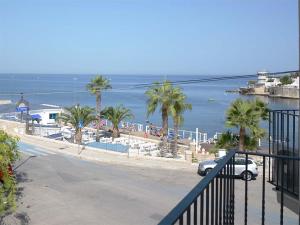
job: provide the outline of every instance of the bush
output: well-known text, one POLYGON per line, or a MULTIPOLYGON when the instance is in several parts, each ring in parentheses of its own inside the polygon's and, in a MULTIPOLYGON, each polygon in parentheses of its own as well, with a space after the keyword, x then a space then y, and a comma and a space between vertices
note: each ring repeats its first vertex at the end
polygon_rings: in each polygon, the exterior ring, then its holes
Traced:
MULTIPOLYGON (((239 136, 229 131, 228 131, 224 133, 223 132, 220 138, 218 139, 216 144, 215 147, 218 151, 219 148, 227 149, 238 149, 239 143, 239 136)), ((245 149, 250 150, 256 150, 258 147, 258 138, 249 135, 245 135, 245 149)))
POLYGON ((8 168, 17 160, 19 156, 18 151, 18 146, 17 144, 19 139, 15 137, 8 135, 5 131, 0 130, 0 168, 1 176, 0 197, 0 217, 5 213, 10 211, 14 209, 16 205, 15 203, 16 199, 16 182, 15 177, 11 173, 8 168))
POLYGON ((288 85, 292 83, 293 83, 293 81, 291 77, 291 76, 286 75, 286 76, 281 77, 280 80, 281 84, 284 85, 288 85))

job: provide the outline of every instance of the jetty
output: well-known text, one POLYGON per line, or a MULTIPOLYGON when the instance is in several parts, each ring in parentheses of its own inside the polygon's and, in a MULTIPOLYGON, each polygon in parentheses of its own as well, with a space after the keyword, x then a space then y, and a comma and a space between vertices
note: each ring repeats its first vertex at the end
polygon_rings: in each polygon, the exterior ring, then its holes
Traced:
POLYGON ((0 105, 5 105, 12 104, 12 101, 10 100, 0 100, 0 105))

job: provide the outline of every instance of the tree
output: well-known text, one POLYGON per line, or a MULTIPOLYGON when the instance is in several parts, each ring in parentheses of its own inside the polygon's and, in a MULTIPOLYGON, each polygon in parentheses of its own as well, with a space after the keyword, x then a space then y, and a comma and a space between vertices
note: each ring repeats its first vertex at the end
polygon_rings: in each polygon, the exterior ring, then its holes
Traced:
POLYGON ((82 140, 82 128, 83 128, 87 126, 91 123, 97 120, 94 114, 94 109, 91 108, 86 106, 84 107, 79 106, 81 105, 77 105, 75 106, 65 108, 65 112, 60 115, 58 119, 58 120, 63 122, 66 124, 70 124, 75 130, 75 140, 74 138, 75 143, 81 144, 82 140))
POLYGON ((161 115, 162 119, 162 131, 163 141, 161 149, 161 154, 163 157, 166 153, 167 144, 168 126, 168 119, 171 108, 173 106, 174 100, 174 88, 170 81, 165 81, 162 83, 156 82, 152 84, 152 85, 145 93, 147 97, 147 117, 152 114, 158 109, 156 108, 160 108, 161 115))
POLYGON ((187 96, 183 93, 181 89, 177 87, 178 88, 174 88, 172 96, 173 96, 173 103, 171 106, 171 113, 173 118, 174 130, 174 149, 172 149, 172 153, 174 158, 177 157, 178 147, 178 134, 179 126, 183 124, 184 120, 184 119, 183 115, 185 111, 190 110, 192 110, 192 105, 186 102, 186 100, 187 96))
POLYGON ((234 134, 230 131, 226 131, 226 132, 221 134, 221 135, 218 139, 216 143, 216 147, 221 148, 229 149, 233 148, 237 148, 239 144, 239 136, 236 134, 234 134))
MULTIPOLYGON (((217 140, 216 145, 217 148, 232 149, 238 149, 239 145, 239 135, 235 134, 230 131, 228 131, 226 132, 221 134, 220 138, 217 140)), ((256 137, 252 137, 248 135, 245 135, 245 141, 244 146, 245 144, 245 149, 252 150, 253 150, 257 149, 258 145, 258 142, 256 137)))
POLYGON ((9 136, 5 131, 0 130, 0 181, 1 179, 0 186, 0 218, 7 212, 13 210, 16 206, 15 202, 16 200, 16 181, 9 168, 19 157, 18 148, 17 144, 19 140, 17 137, 9 136))
POLYGON ((264 136, 264 130, 260 126, 260 120, 268 120, 268 110, 266 104, 261 101, 257 99, 253 101, 248 100, 236 99, 231 105, 227 112, 226 124, 230 127, 235 127, 239 129, 239 150, 244 151, 245 149, 245 140, 247 128, 249 130, 252 137, 257 139, 264 136))
POLYGON ((102 96, 101 94, 103 90, 111 89, 112 88, 110 84, 109 85, 109 80, 108 80, 104 77, 100 75, 96 75, 96 77, 91 80, 90 83, 88 83, 86 87, 90 92, 92 94, 96 96, 96 106, 97 124, 98 122, 96 129, 97 129, 96 134, 96 141, 98 142, 100 138, 99 136, 99 132, 101 121, 101 100, 102 96))
POLYGON ((292 72, 294 73, 290 73, 290 77, 294 79, 297 79, 295 78, 299 77, 299 72, 292 72))
POLYGON ((293 83, 293 81, 291 77, 291 76, 286 75, 286 76, 281 77, 280 79, 281 85, 288 85, 293 83))
POLYGON ((113 138, 120 137, 119 125, 122 120, 131 119, 133 118, 133 115, 130 109, 123 107, 125 106, 119 105, 115 107, 106 107, 101 113, 103 118, 107 119, 107 120, 111 121, 111 122, 113 126, 113 135, 112 133, 113 138))

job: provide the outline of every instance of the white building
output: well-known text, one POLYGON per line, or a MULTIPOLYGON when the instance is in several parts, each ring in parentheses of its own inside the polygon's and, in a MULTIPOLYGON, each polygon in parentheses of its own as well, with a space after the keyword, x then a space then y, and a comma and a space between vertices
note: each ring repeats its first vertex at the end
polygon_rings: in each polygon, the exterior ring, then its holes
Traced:
POLYGON ((268 79, 269 73, 270 72, 265 71, 261 71, 257 73, 258 75, 257 81, 257 85, 265 85, 265 84, 269 78, 268 79))
POLYGON ((299 77, 297 77, 293 79, 293 83, 288 85, 284 85, 286 86, 295 88, 299 88, 299 77))
MULTIPOLYGON (((44 125, 54 125, 56 124, 56 120, 58 117, 63 111, 63 109, 59 108, 55 108, 57 109, 46 109, 34 110, 30 110, 30 112, 29 112, 32 117, 39 118, 40 122, 39 124, 44 125)), ((35 123, 37 123, 36 120, 35 123)))
POLYGON ((275 78, 269 77, 265 83, 266 84, 264 84, 266 88, 275 87, 279 85, 280 83, 281 85, 280 78, 275 78))

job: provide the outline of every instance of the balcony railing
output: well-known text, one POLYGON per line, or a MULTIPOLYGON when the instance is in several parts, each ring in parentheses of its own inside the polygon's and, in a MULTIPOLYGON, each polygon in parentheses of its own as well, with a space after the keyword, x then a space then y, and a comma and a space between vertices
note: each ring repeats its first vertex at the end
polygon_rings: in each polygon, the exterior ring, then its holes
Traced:
MULTIPOLYGON (((281 225, 286 224, 290 224, 291 219, 289 214, 289 221, 285 223, 285 217, 284 206, 285 196, 288 195, 285 189, 280 187, 285 187, 285 165, 295 162, 299 163, 300 158, 282 155, 275 155, 251 152, 237 152, 231 149, 225 157, 221 159, 215 167, 194 187, 192 191, 185 196, 178 204, 158 225, 170 225, 177 224, 181 225, 212 224, 210 225, 224 224, 228 225, 235 224, 265 224, 271 219, 266 216, 271 214, 265 212, 269 210, 265 204, 270 200, 266 198, 266 185, 273 186, 278 191, 280 198, 279 197, 278 207, 274 206, 278 211, 274 211, 277 218, 274 219, 281 225), (261 169, 260 178, 250 182, 259 182, 260 190, 254 190, 257 195, 255 206, 258 212, 255 216, 255 222, 249 220, 249 211, 248 207, 249 195, 249 182, 246 178, 242 183, 244 182, 243 193, 236 193, 235 169, 234 162, 237 155, 245 158, 246 163, 250 157, 255 157, 255 159, 261 158, 261 169), (273 161, 279 162, 279 169, 268 171, 269 164, 273 161), (267 179, 273 177, 274 172, 280 181, 274 183, 272 179, 267 179), (239 209, 240 214, 237 214, 236 209, 239 209)), ((292 218, 296 225, 300 221, 300 217, 295 214, 292 218)), ((247 162, 245 165, 245 171, 249 171, 247 162)), ((300 188, 295 183, 296 188, 300 188)))
MULTIPOLYGON (((158 225, 187 224, 185 225, 195 224, 209 224, 213 225, 234 224, 281 224, 300 224, 299 205, 299 168, 300 158, 298 137, 299 110, 275 110, 269 112, 269 153, 245 152, 239 152, 232 150, 223 158, 219 160, 217 166, 212 169, 178 204, 158 225), (249 180, 240 181, 236 186, 235 171, 235 157, 245 157, 245 162, 248 162, 248 157, 253 157, 256 162, 260 162, 258 179, 249 184, 249 180), (249 201, 252 203, 249 211, 249 201), (249 200, 249 192, 251 192, 251 197, 249 200), (269 197, 277 198, 275 200, 269 197)), ((248 163, 245 163, 243 170, 248 172, 248 163)))
POLYGON ((231 150, 224 158, 218 162, 217 166, 198 184, 193 189, 158 225, 169 225, 179 223, 180 225, 185 224, 234 224, 234 187, 235 183, 234 176, 234 168, 233 164, 235 156, 235 151, 231 150))
MULTIPOLYGON (((270 120, 269 125, 269 154, 276 155, 283 155, 293 157, 299 157, 299 147, 298 138, 299 132, 298 128, 299 110, 274 110, 269 112, 269 116, 270 120)), ((282 181, 280 179, 281 175, 280 169, 283 165, 284 170, 283 183, 283 187, 285 191, 292 195, 296 197, 299 195, 299 188, 297 188, 299 184, 299 162, 295 160, 290 161, 280 160, 275 159, 270 162, 269 167, 269 171, 273 170, 272 177, 269 172, 269 179, 273 184, 277 186, 281 186, 282 181)))

